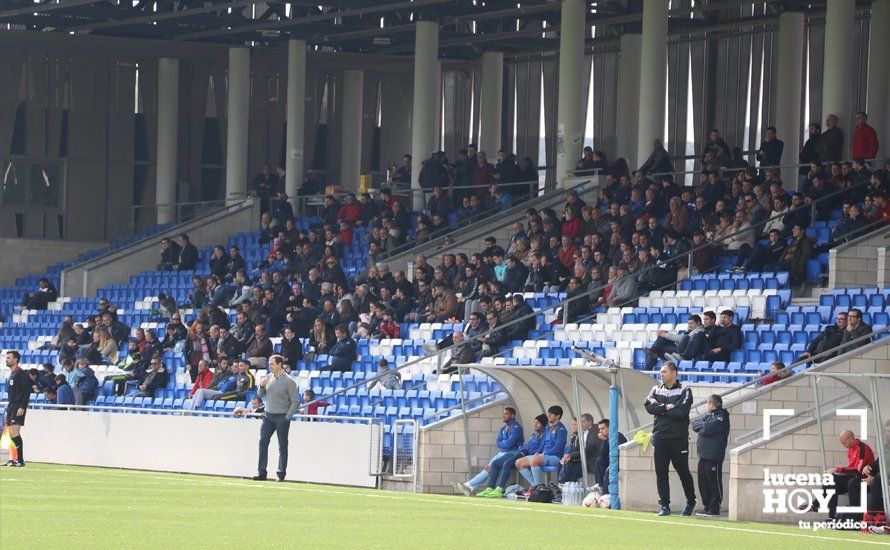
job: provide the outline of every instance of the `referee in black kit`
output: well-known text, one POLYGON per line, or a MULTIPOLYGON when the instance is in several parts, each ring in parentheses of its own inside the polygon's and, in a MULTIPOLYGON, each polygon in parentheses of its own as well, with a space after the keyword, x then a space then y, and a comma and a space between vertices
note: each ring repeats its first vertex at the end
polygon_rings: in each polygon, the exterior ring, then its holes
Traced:
POLYGON ((658 493, 661 509, 657 515, 662 516, 671 516, 670 503, 670 491, 668 475, 668 467, 672 463, 681 481, 687 502, 681 516, 692 516, 696 506, 694 482, 689 469, 688 458, 689 418, 692 401, 691 390, 682 386, 678 380, 677 366, 669 361, 662 364, 660 372, 663 383, 653 387, 645 400, 645 408, 654 418, 652 441, 658 493))
POLYGON ((21 357, 18 351, 11 350, 6 353, 6 366, 12 370, 8 382, 8 390, 9 400, 5 420, 9 430, 9 435, 15 448, 15 453, 5 465, 11 467, 25 467, 23 445, 20 428, 24 426, 26 413, 29 402, 31 390, 31 382, 27 372, 19 366, 21 357))

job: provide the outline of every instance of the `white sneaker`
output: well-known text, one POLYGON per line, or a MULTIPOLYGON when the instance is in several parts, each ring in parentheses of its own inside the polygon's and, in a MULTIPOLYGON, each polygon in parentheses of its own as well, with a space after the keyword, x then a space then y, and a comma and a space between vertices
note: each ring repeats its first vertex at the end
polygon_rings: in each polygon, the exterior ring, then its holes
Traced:
POLYGON ((465 496, 469 497, 473 497, 473 489, 468 486, 464 483, 460 482, 454 482, 453 487, 459 492, 465 496))

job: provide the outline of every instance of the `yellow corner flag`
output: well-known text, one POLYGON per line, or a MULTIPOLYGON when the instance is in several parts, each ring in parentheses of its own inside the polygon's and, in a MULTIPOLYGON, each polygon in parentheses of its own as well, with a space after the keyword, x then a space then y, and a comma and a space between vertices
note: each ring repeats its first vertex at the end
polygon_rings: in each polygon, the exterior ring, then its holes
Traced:
POLYGON ((643 452, 646 452, 649 445, 652 437, 651 433, 644 432, 643 430, 640 430, 634 435, 633 440, 642 446, 643 452))
POLYGON ((0 439, 0 447, 8 449, 12 460, 17 460, 18 458, 17 448, 13 443, 11 438, 9 434, 9 428, 10 427, 6 426, 0 439))

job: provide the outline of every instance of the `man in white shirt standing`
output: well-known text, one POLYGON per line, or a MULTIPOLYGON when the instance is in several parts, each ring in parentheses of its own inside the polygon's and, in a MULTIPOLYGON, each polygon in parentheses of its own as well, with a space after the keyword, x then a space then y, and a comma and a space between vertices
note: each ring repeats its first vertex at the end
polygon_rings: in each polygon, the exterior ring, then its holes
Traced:
POLYGON ((284 358, 279 355, 272 355, 269 359, 270 374, 260 382, 258 392, 259 398, 266 397, 266 403, 260 433, 259 449, 258 472, 252 479, 258 481, 267 480, 268 446, 273 433, 277 433, 279 452, 279 459, 277 473, 277 481, 284 481, 285 477, 288 458, 288 438, 290 423, 299 406, 299 401, 296 382, 284 372, 284 358))

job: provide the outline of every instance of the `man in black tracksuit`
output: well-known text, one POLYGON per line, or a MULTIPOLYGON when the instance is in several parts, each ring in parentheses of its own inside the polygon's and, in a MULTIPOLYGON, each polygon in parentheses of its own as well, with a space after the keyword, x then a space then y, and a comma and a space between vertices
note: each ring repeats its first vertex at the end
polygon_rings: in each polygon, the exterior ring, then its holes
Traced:
POLYGON ((659 516, 667 516, 671 514, 670 505, 670 491, 668 475, 668 466, 672 463, 681 481, 688 504, 682 511, 682 516, 691 516, 696 506, 694 483, 688 465, 688 439, 689 417, 692 400, 691 390, 682 386, 678 380, 677 366, 670 361, 663 363, 660 373, 663 383, 653 387, 648 395, 644 405, 647 411, 654 416, 652 441, 660 508, 659 516))
POLYGON ((20 356, 19 351, 9 350, 6 355, 6 365, 11 371, 8 381, 8 403, 5 422, 9 430, 9 435, 15 448, 10 450, 11 458, 4 466, 19 467, 24 466, 23 444, 20 432, 25 422, 25 417, 29 403, 32 386, 28 373, 19 366, 20 356))
POLYGON ((723 493, 722 474, 722 465, 725 455, 730 429, 730 417, 729 412, 722 408, 722 398, 716 394, 709 396, 708 403, 709 413, 704 417, 693 422, 692 428, 698 435, 697 443, 698 463, 698 484, 704 507, 703 516, 719 516, 723 493))

